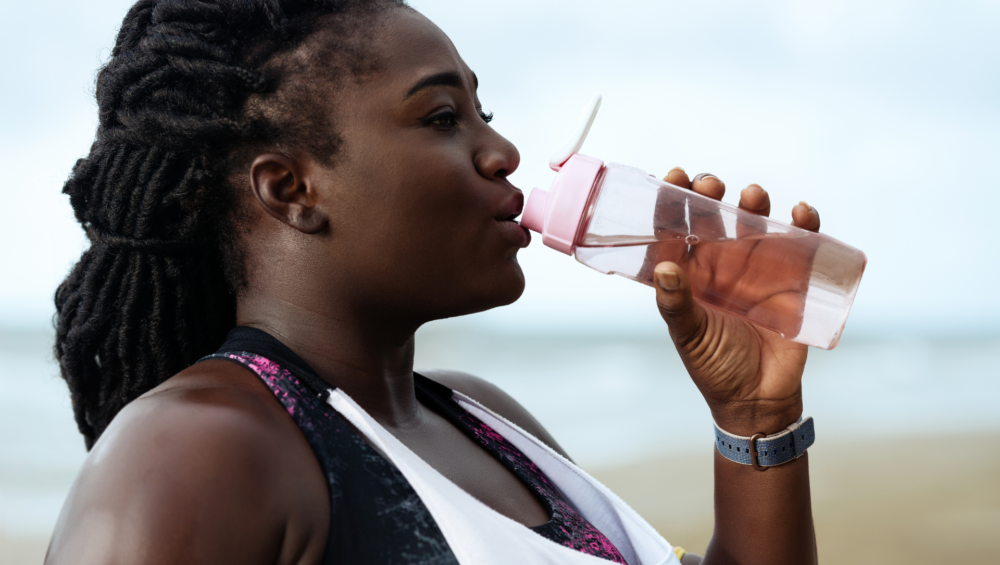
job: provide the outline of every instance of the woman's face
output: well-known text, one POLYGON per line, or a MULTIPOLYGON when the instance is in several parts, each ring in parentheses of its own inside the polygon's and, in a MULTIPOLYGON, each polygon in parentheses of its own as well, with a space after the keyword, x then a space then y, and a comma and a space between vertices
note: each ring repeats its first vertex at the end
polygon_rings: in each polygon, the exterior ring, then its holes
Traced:
POLYGON ((332 167, 320 167, 320 203, 330 220, 316 265, 327 273, 333 290, 360 307, 421 322, 479 311, 516 301, 524 289, 524 278, 515 254, 530 241, 527 231, 511 220, 522 211, 523 194, 505 179, 520 164, 517 149, 487 124, 477 94, 477 79, 444 33, 423 16, 411 10, 396 9, 377 35, 374 46, 380 62, 378 70, 356 81, 349 80, 328 102, 343 143, 332 167))

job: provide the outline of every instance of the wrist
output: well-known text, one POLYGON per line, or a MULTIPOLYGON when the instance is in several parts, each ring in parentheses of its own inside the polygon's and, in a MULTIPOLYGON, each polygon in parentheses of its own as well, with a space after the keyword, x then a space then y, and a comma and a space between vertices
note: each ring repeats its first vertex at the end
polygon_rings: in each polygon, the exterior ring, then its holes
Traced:
POLYGON ((758 433, 771 434, 778 433, 796 422, 802 417, 803 409, 801 394, 797 393, 793 396, 785 399, 744 401, 727 403, 710 407, 713 419, 718 427, 731 434, 748 437, 758 433))

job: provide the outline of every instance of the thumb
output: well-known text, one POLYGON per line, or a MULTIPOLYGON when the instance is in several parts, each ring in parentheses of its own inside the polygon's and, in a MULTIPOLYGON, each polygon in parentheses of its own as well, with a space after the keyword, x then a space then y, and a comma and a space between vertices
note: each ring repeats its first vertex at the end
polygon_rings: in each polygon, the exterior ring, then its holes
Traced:
POLYGON ((670 262, 662 262, 656 266, 654 273, 654 282, 656 286, 657 303, 662 317, 668 325, 672 339, 679 346, 693 341, 704 331, 705 317, 705 310, 694 300, 690 280, 684 272, 677 264, 670 262))

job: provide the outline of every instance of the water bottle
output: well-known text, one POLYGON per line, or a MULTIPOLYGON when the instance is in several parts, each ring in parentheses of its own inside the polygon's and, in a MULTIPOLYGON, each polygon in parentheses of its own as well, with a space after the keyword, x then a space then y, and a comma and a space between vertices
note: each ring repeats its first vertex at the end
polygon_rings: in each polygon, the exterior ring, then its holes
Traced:
POLYGON ((600 107, 601 98, 597 94, 588 106, 576 135, 550 159, 550 167, 558 173, 549 191, 533 189, 527 200, 520 225, 542 235, 543 243, 604 274, 616 274, 653 287, 653 270, 658 263, 669 260, 682 266, 691 281, 695 298, 703 304, 728 311, 748 321, 781 334, 785 339, 829 350, 838 344, 867 262, 864 253, 825 234, 815 233, 762 217, 662 181, 636 168, 602 161, 578 153, 600 107))

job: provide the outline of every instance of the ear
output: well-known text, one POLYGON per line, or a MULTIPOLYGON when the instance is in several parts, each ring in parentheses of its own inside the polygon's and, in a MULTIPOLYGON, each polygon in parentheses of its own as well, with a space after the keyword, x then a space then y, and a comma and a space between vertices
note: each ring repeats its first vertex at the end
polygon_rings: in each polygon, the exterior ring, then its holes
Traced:
POLYGON ((269 214, 284 223, 304 233, 315 234, 326 228, 328 224, 328 218, 325 212, 318 207, 318 195, 316 188, 306 174, 306 168, 298 160, 282 154, 269 153, 257 156, 251 166, 250 173, 251 186, 258 200, 269 214))

